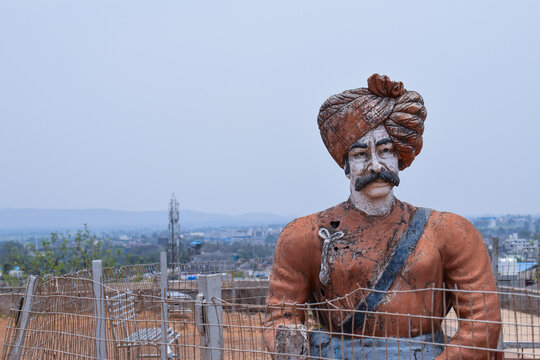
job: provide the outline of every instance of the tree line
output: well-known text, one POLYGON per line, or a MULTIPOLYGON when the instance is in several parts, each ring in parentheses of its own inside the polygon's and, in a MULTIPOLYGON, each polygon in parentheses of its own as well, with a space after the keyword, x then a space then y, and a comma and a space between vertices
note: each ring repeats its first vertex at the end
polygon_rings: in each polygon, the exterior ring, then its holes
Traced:
POLYGON ((159 247, 153 246, 127 249, 120 246, 113 246, 112 240, 92 233, 85 224, 84 227, 73 233, 69 232, 53 232, 47 237, 41 239, 39 249, 34 242, 28 242, 24 244, 14 241, 0 242, 0 264, 7 286, 18 282, 15 276, 8 275, 10 271, 19 268, 25 278, 29 275, 37 275, 42 276, 48 274, 61 275, 91 268, 92 260, 101 259, 104 267, 116 267, 122 265, 140 263, 151 263, 159 261, 159 247))

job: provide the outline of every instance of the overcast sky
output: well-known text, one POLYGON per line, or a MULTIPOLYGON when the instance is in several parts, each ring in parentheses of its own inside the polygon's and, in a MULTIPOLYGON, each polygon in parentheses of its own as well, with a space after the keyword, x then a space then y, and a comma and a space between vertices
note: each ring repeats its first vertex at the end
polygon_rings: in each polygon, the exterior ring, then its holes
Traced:
POLYGON ((42 1, 0 0, 0 208, 105 208, 127 210, 164 210, 173 191, 184 209, 223 213, 268 212, 287 215, 305 215, 334 205, 348 198, 348 181, 323 146, 316 122, 318 109, 328 96, 347 89, 367 86, 366 79, 375 72, 385 74, 422 94, 428 111, 422 152, 403 173, 395 196, 412 204, 469 215, 517 213, 540 213, 540 162, 539 158, 540 112, 540 2, 536 1, 356 1, 265 1, 42 1))

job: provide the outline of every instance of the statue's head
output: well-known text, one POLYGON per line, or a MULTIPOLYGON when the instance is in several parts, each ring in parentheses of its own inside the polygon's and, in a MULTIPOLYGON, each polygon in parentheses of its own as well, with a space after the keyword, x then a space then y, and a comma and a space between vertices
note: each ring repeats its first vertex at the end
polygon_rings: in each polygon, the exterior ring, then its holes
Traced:
POLYGON ((398 172, 409 166, 422 149, 422 136, 427 113, 421 96, 417 92, 405 90, 402 83, 392 81, 386 76, 375 74, 368 79, 368 88, 363 88, 348 90, 327 99, 321 107, 318 118, 318 123, 322 138, 329 152, 351 181, 352 187, 357 191, 367 191, 370 197, 384 196, 390 192, 392 187, 399 184, 398 172))

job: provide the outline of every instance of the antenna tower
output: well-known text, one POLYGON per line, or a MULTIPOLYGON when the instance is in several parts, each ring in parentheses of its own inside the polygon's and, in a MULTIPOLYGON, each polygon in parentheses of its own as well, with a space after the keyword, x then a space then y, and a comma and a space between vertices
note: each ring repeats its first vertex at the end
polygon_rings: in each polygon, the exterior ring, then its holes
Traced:
POLYGON ((174 268, 174 264, 179 261, 180 239, 179 213, 179 204, 173 192, 169 205, 169 242, 170 260, 174 268))

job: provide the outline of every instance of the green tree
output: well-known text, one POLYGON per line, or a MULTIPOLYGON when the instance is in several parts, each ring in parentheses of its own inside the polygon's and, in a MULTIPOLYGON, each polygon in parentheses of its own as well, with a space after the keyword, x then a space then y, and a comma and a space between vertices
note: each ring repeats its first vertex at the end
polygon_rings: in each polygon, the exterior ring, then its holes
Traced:
POLYGON ((5 241, 0 243, 0 262, 1 270, 6 274, 16 266, 15 260, 11 254, 16 251, 21 252, 23 251, 24 247, 23 245, 15 241, 5 241))
POLYGON ((41 246, 39 249, 32 243, 28 243, 22 248, 15 246, 9 247, 9 262, 20 267, 25 274, 42 275, 49 274, 60 275, 66 273, 90 268, 92 260, 101 259, 104 267, 112 267, 116 265, 120 255, 120 249, 114 249, 111 245, 109 239, 105 239, 90 232, 86 224, 84 224, 83 229, 79 229, 73 236, 70 232, 64 233, 53 232, 49 237, 41 240, 41 246))
POLYGON ((108 239, 101 238, 90 232, 86 224, 85 223, 83 229, 77 230, 74 237, 69 239, 71 244, 73 245, 71 262, 70 267, 72 271, 91 268, 92 260, 101 259, 104 267, 112 267, 116 265, 121 253, 120 249, 113 249, 108 239))
POLYGON ((23 249, 14 246, 10 248, 10 260, 22 270, 26 274, 42 275, 49 274, 62 274, 67 270, 65 262, 67 253, 67 239, 62 235, 60 235, 56 232, 52 232, 49 238, 45 238, 41 240, 42 249, 37 249, 34 243, 26 243, 23 249))

